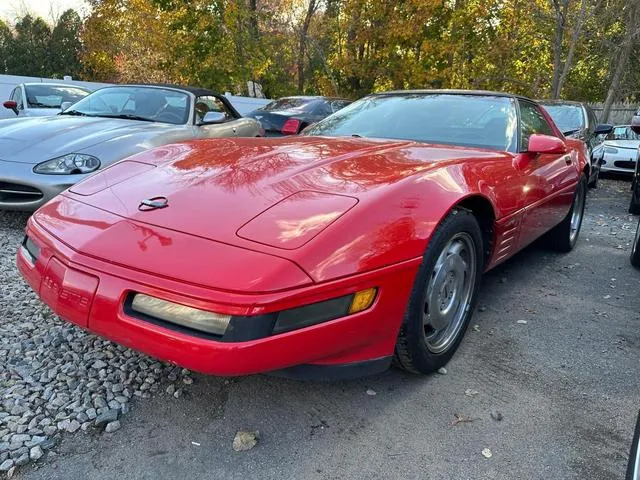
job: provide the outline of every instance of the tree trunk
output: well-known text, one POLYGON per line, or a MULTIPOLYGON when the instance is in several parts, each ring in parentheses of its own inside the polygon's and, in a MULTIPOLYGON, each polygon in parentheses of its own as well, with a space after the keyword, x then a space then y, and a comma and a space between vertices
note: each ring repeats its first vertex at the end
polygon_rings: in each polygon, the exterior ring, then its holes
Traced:
POLYGON ((569 0, 552 0, 555 13, 555 26, 553 42, 553 76, 551 92, 551 97, 555 99, 559 97, 559 87, 562 64, 562 47, 566 22, 566 15, 568 8, 569 0))
POLYGON ((304 62, 306 50, 307 35, 312 17, 318 6, 318 0, 309 0, 308 8, 300 31, 298 57, 298 93, 304 93, 304 62))
POLYGON ((618 98, 621 83, 632 52, 636 42, 636 38, 638 33, 636 27, 638 23, 638 2, 633 1, 628 4, 628 12, 626 26, 626 32, 624 42, 617 61, 605 102, 602 115, 601 122, 607 122, 609 117, 612 105, 618 98))
POLYGON ((569 50, 567 54, 567 58, 564 62, 557 86, 557 90, 555 98, 559 97, 562 91, 563 86, 567 76, 570 71, 576 46, 578 42, 582 29, 586 21, 588 0, 582 0, 577 22, 572 35, 570 42, 569 50))

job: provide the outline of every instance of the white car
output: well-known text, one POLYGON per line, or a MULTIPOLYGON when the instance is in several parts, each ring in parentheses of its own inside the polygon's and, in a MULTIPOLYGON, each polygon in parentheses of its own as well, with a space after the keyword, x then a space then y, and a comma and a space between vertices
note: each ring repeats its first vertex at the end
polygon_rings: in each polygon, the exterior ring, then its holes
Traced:
POLYGON ((84 87, 74 85, 58 83, 24 83, 17 85, 12 91, 9 99, 2 104, 6 109, 10 110, 18 117, 36 117, 56 115, 60 112, 62 103, 73 104, 90 94, 91 90, 84 87))
POLYGON ((605 137, 605 141, 594 150, 593 157, 600 159, 601 167, 601 171, 631 174, 635 172, 636 159, 640 145, 640 134, 634 133, 629 125, 618 125, 605 137))

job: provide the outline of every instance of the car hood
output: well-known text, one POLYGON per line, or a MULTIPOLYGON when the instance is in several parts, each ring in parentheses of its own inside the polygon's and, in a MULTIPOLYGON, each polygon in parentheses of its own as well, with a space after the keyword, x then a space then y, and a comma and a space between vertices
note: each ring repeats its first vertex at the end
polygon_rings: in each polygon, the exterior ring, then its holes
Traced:
POLYGON ((161 135, 172 129, 181 127, 169 124, 120 119, 109 119, 98 117, 79 117, 64 115, 57 115, 48 117, 22 118, 0 122, 0 160, 15 162, 34 164, 69 153, 83 152, 95 145, 110 140, 142 133, 161 135))
POLYGON ((636 149, 640 146, 640 140, 606 140, 604 145, 617 148, 636 149))
POLYGON ((192 141, 160 147, 131 157, 74 186, 66 195, 122 217, 231 244, 250 241, 284 249, 297 249, 358 204, 387 193, 391 189, 400 188, 403 180, 440 166, 472 159, 493 158, 501 154, 490 151, 420 144, 406 141, 386 141, 350 138, 295 137, 276 140, 255 138, 246 138, 192 141), (156 209, 141 205, 143 200, 165 197, 169 206, 156 209))

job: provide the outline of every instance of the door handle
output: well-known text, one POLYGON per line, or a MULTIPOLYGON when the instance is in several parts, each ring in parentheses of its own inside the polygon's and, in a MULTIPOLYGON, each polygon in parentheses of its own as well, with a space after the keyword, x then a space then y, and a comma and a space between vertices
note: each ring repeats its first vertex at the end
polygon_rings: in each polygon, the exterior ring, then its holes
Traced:
POLYGON ((571 165, 572 163, 572 161, 571 156, 568 155, 564 157, 565 162, 567 165, 571 165))

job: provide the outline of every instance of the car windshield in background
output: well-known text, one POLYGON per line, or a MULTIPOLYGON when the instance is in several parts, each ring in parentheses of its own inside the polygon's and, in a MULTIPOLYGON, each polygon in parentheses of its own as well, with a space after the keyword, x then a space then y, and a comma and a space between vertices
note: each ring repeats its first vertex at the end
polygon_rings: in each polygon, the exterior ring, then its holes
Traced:
POLYGON ((544 104, 543 102, 542 106, 552 118, 557 127, 564 133, 571 132, 582 129, 585 125, 583 111, 582 107, 578 105, 560 104, 544 104))
POLYGON ((187 124, 190 104, 188 95, 179 91, 161 88, 129 86, 109 87, 98 90, 85 98, 63 113, 65 115, 78 115, 128 119, 176 124, 187 124))
POLYGON ((264 106, 259 110, 268 111, 297 110, 302 110, 306 106, 314 101, 314 99, 296 98, 281 98, 281 99, 271 102, 264 106))
POLYGON ((91 91, 72 86, 58 85, 26 85, 25 87, 27 102, 29 108, 59 108, 63 102, 70 102, 75 103, 88 95, 91 91))
POLYGON ((640 140, 640 135, 633 132, 629 126, 617 126, 604 138, 607 140, 640 140))
POLYGON ((426 93, 404 94, 374 95, 355 102, 321 121, 306 131, 304 135, 331 136, 352 136, 408 140, 429 143, 476 147, 512 152, 516 151, 517 131, 517 115, 513 100, 508 97, 481 95, 426 93))

